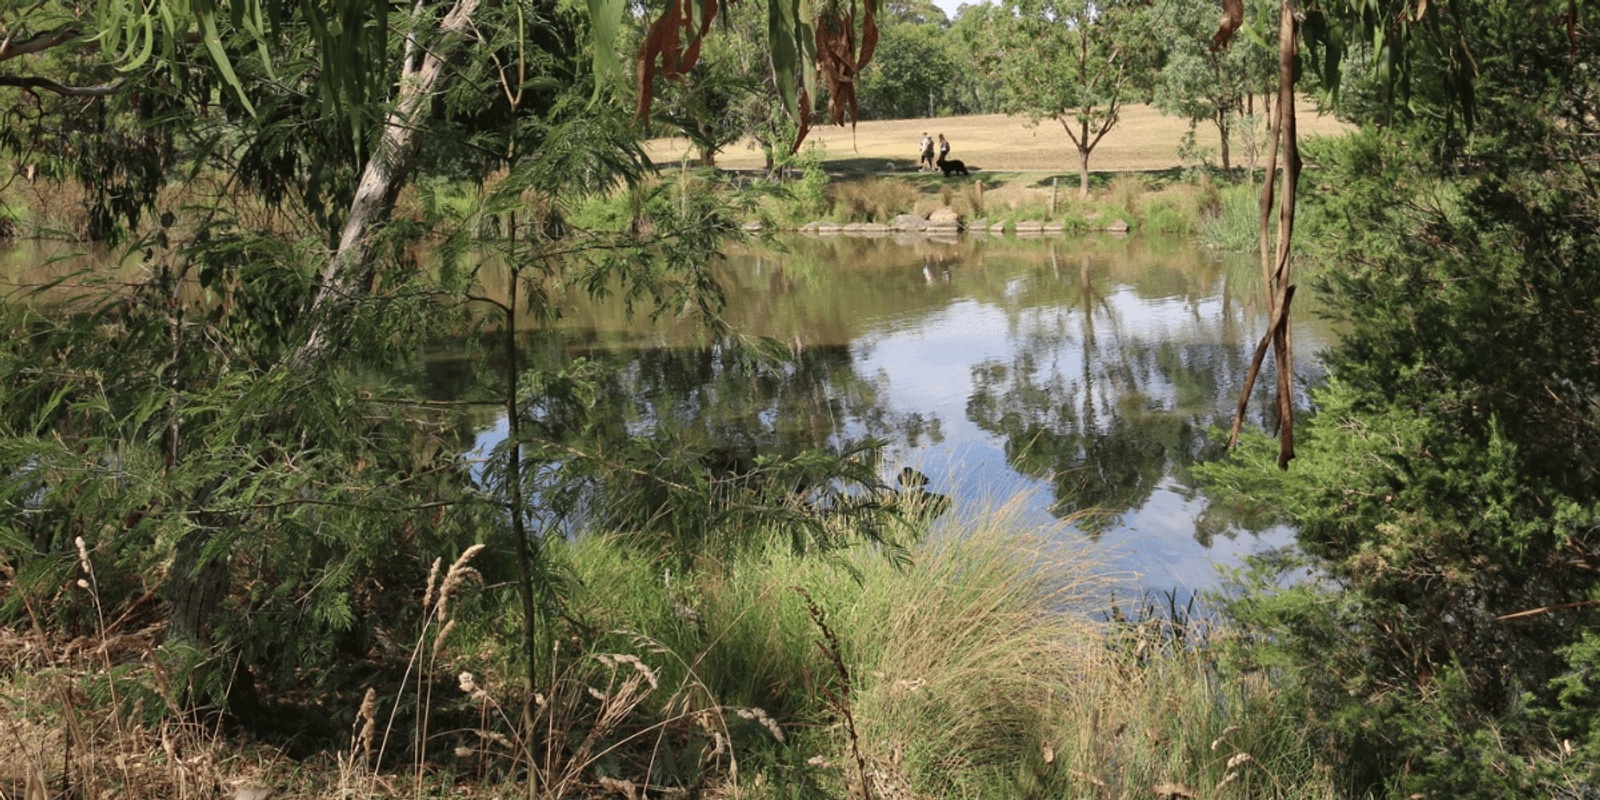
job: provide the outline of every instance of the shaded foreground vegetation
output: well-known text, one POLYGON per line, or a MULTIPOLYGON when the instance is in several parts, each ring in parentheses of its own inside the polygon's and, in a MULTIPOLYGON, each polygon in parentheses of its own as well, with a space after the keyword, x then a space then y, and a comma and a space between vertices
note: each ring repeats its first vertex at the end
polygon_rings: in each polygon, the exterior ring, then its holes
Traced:
MULTIPOLYGON (((479 571, 490 555, 474 547, 406 594, 418 611, 409 627, 382 630, 358 675, 280 706, 279 735, 303 762, 233 739, 234 722, 166 713, 182 705, 186 687, 147 631, 126 620, 107 620, 78 640, 13 628, 2 641, 8 655, 5 792, 198 797, 243 787, 271 788, 275 796, 433 794, 469 786, 474 793, 629 796, 674 789, 720 796, 1143 796, 1157 785, 1210 797, 1334 797, 1301 723, 1276 711, 1278 691, 1269 672, 1235 670, 1225 657, 1228 636, 1200 619, 1170 620, 1147 614, 1107 625, 1084 616, 1100 594, 1091 563, 1036 534, 1016 531, 1003 510, 955 519, 911 551, 912 564, 899 568, 871 548, 855 548, 825 559, 798 557, 785 547, 764 547, 724 560, 701 559, 688 569, 624 536, 592 536, 551 547, 550 564, 569 580, 568 632, 547 642, 537 660, 537 695, 524 697, 517 666, 500 640, 496 592, 479 571)), ((105 572, 93 552, 74 569, 87 585, 73 589, 92 601, 105 572)))

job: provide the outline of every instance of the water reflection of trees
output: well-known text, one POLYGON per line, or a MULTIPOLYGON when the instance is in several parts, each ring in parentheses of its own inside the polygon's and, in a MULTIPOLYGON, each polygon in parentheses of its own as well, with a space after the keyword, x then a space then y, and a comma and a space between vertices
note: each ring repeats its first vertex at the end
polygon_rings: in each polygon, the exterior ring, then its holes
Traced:
MULTIPOLYGON (((978 428, 999 441, 1011 469, 1052 483, 1054 512, 1063 516, 1098 511, 1079 522, 1089 532, 1104 531, 1162 487, 1193 495, 1188 467, 1213 451, 1208 429, 1229 417, 1247 365, 1246 351, 1261 327, 1258 271, 1253 261, 1219 258, 1186 247, 1164 252, 1148 241, 1037 241, 963 239, 957 244, 813 237, 789 242, 787 252, 758 251, 730 256, 720 273, 730 299, 725 316, 735 330, 788 343, 792 359, 760 364, 729 342, 698 343, 670 325, 642 324, 607 306, 577 309, 558 329, 526 334, 526 360, 550 368, 581 356, 606 365, 606 376, 586 435, 618 441, 628 433, 652 432, 681 439, 699 453, 744 463, 759 455, 784 456, 821 448, 838 452, 867 437, 896 442, 909 452, 944 440, 944 423, 917 398, 894 394, 886 376, 860 369, 861 343, 908 330, 961 305, 1004 313, 1008 355, 974 364, 965 414, 978 428)), ((1226 509, 1207 508, 1195 529, 1200 540, 1254 526, 1226 509)), ((1256 402, 1251 409, 1257 425, 1269 403, 1256 402)))
MULTIPOLYGON (((1170 476, 1180 488, 1188 485, 1188 467, 1217 450, 1207 430, 1224 421, 1248 362, 1237 337, 1243 311, 1230 299, 1230 270, 1219 263, 1174 280, 1155 267, 1142 271, 1133 286, 1120 281, 1112 262, 1085 254, 1073 255, 1068 266, 1052 245, 1049 260, 1035 268, 1007 308, 1014 348, 1009 358, 989 360, 974 366, 966 415, 982 429, 1002 438, 1008 462, 1019 472, 1051 481, 1054 512, 1094 535, 1117 523, 1123 513, 1142 506, 1170 476), (1217 322, 1204 319, 1220 297, 1221 337, 1204 331, 1217 322), (1152 325, 1178 328, 1160 333, 1145 328, 1152 325), (1120 309, 1135 309, 1128 319, 1120 309)), ((1220 531, 1207 525, 1205 539, 1220 531)))
POLYGON ((812 449, 844 450, 867 438, 901 441, 913 446, 942 439, 939 421, 916 413, 893 413, 885 404, 887 389, 880 378, 858 374, 847 344, 794 348, 786 359, 774 361, 757 358, 750 351, 726 342, 698 347, 649 347, 624 351, 608 350, 565 334, 557 347, 538 347, 539 359, 568 359, 578 354, 604 364, 606 377, 590 423, 604 438, 651 432, 678 438, 701 452, 742 461, 761 455, 793 456, 812 449))

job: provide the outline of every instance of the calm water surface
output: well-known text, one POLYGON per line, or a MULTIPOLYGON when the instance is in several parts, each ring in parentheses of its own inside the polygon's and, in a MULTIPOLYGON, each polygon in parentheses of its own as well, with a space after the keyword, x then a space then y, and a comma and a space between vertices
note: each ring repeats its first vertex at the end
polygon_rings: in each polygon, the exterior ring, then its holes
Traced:
MULTIPOLYGON (((1243 530, 1228 509, 1210 503, 1190 475, 1191 464, 1220 452, 1211 429, 1229 422, 1252 350, 1266 325, 1257 260, 1200 251, 1189 243, 1111 238, 966 238, 946 241, 797 236, 780 240, 781 250, 746 248, 730 254, 720 273, 728 294, 727 318, 737 332, 784 341, 799 361, 779 376, 751 374, 723 348, 707 347, 686 327, 630 324, 616 308, 582 306, 554 331, 528 335, 530 358, 598 357, 621 366, 626 419, 633 427, 669 427, 702 444, 753 452, 788 452, 876 437, 886 441, 885 474, 911 464, 931 477, 930 490, 948 494, 969 511, 1020 497, 1023 523, 1059 529, 1056 535, 1089 542, 1130 591, 1192 591, 1218 585, 1217 565, 1291 542, 1289 529, 1243 530)), ((1316 298, 1303 286, 1296 297, 1297 383, 1301 389, 1321 376, 1313 355, 1331 339, 1316 313, 1316 298)), ((1252 423, 1262 425, 1270 373, 1252 406, 1252 423)), ((502 418, 479 434, 480 448, 505 436, 502 418)), ((447 356, 436 360, 435 380, 447 387, 451 370, 447 356)))
MULTIPOLYGON (((1253 346, 1266 326, 1256 259, 1204 252, 1187 243, 1106 237, 1033 239, 965 237, 949 241, 795 237, 780 240, 781 250, 748 248, 731 253, 719 270, 728 295, 727 320, 736 332, 783 341, 798 358, 778 374, 753 372, 727 348, 710 346, 687 324, 640 324, 612 306, 577 303, 553 330, 525 332, 528 363, 562 361, 583 355, 619 366, 618 407, 608 410, 634 429, 670 428, 699 445, 784 453, 877 437, 886 442, 885 474, 911 464, 931 477, 930 489, 953 496, 959 512, 1019 499, 1023 524, 1052 527, 1062 537, 1089 543, 1129 590, 1189 592, 1218 584, 1217 564, 1237 564, 1243 555, 1291 543, 1291 530, 1244 530, 1229 509, 1210 503, 1189 474, 1192 464, 1219 452, 1211 430, 1229 421, 1253 346)), ((1295 296, 1298 388, 1321 377, 1313 355, 1332 340, 1308 286, 1295 296)), ((75 270, 81 262, 43 263, 58 249, 25 245, 0 250, 0 278, 37 282, 75 270)), ((429 354, 427 376, 436 395, 458 393, 468 356, 450 346, 429 354)), ((506 421, 489 417, 476 436, 480 448, 504 437, 506 421)), ((1271 382, 1267 375, 1250 412, 1259 427, 1271 382)))

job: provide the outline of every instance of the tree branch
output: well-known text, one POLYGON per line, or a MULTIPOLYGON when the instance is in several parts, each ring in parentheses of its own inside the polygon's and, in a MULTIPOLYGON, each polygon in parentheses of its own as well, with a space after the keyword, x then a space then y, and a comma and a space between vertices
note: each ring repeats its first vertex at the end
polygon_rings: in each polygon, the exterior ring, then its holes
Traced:
POLYGON ((12 34, 8 34, 4 40, 0 42, 0 62, 40 52, 61 45, 79 36, 79 28, 75 24, 35 34, 19 41, 13 41, 12 34))
MULTIPOLYGON (((339 244, 320 273, 320 287, 310 306, 313 313, 325 313, 329 306, 363 293, 359 276, 370 260, 373 238, 378 228, 387 221, 401 188, 409 173, 418 147, 420 131, 433 96, 435 85, 449 60, 469 35, 470 24, 482 0, 457 0, 433 29, 434 47, 423 48, 415 31, 428 13, 428 7, 419 0, 412 11, 412 34, 406 36, 397 98, 386 116, 380 139, 364 167, 340 237, 339 244)), ((291 366, 302 367, 318 357, 329 342, 326 319, 315 322, 306 339, 289 359, 291 366)))
POLYGON ((42 90, 66 97, 88 97, 92 98, 105 97, 116 93, 121 88, 121 83, 96 86, 68 86, 49 79, 29 76, 0 75, 0 87, 10 86, 25 89, 29 91, 42 90))

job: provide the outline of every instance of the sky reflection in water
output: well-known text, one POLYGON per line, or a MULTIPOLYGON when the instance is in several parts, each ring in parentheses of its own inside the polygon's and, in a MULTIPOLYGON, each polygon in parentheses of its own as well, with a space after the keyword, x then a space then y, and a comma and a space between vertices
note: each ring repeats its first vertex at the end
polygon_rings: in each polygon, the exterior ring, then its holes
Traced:
MULTIPOLYGON (((775 337, 799 353, 802 361, 779 380, 756 380, 701 346, 688 326, 642 326, 626 321, 618 308, 584 305, 554 330, 530 335, 533 347, 549 351, 553 336, 568 356, 602 357, 621 365, 630 425, 668 425, 696 432, 702 442, 752 449, 787 451, 873 435, 887 440, 886 473, 909 463, 931 476, 930 489, 952 495, 960 509, 1023 495, 1025 522, 1043 525, 1072 521, 1061 536, 1090 540, 1110 569, 1124 576, 1127 591, 1192 591, 1217 585, 1217 564, 1237 564, 1243 555, 1288 544, 1293 533, 1280 528, 1248 532, 1195 488, 1188 467, 1219 452, 1211 429, 1230 420, 1252 348, 1266 326, 1256 259, 1205 253, 1186 243, 1111 238, 1026 240, 969 238, 948 242, 833 237, 784 239, 786 252, 747 248, 731 255, 723 271, 730 323, 743 334, 775 337)), ((1296 382, 1301 390, 1321 376, 1313 355, 1331 340, 1312 294, 1303 286, 1296 298, 1296 382)), ((1261 427, 1271 384, 1270 364, 1251 407, 1251 423, 1261 427)), ((504 437, 503 418, 479 435, 480 447, 504 437)))

